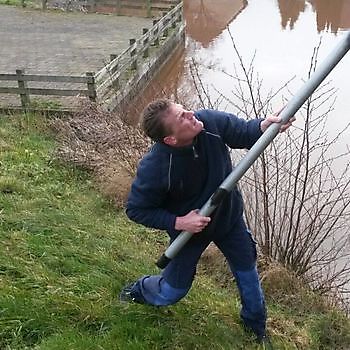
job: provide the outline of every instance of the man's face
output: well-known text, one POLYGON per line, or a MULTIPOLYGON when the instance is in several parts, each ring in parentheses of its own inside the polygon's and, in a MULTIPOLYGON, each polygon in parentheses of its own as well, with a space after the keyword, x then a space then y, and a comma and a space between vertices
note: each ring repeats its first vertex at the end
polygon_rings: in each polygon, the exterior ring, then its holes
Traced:
POLYGON ((164 120, 164 122, 167 127, 171 131, 170 135, 164 138, 164 143, 172 146, 179 147, 189 145, 192 143, 194 138, 202 131, 203 127, 203 123, 197 119, 196 119, 193 111, 189 111, 184 109, 182 105, 173 103, 169 108, 167 115, 164 120))

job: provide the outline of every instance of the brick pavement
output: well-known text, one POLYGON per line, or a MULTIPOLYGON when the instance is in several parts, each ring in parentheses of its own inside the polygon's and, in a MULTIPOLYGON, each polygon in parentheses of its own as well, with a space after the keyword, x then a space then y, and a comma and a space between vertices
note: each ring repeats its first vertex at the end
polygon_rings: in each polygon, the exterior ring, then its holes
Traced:
POLYGON ((81 75, 88 71, 99 71, 112 53, 118 54, 129 46, 129 38, 136 38, 142 35, 142 27, 151 27, 152 23, 151 19, 111 15, 76 13, 68 13, 56 11, 44 12, 40 11, 0 5, 0 73, 14 73, 17 68, 25 68, 27 73, 60 74, 69 75, 76 74, 81 75))
MULTIPOLYGON (((0 73, 15 73, 16 69, 25 69, 26 73, 33 74, 62 75, 85 75, 85 72, 97 72, 109 59, 110 54, 118 54, 128 47, 130 38, 137 38, 142 35, 142 28, 151 28, 153 19, 111 15, 79 13, 79 12, 43 11, 0 5, 0 73)), ((0 95, 0 104, 18 104, 7 100, 20 99, 10 95, 0 95)), ((6 82, 2 82, 3 87, 6 82)))

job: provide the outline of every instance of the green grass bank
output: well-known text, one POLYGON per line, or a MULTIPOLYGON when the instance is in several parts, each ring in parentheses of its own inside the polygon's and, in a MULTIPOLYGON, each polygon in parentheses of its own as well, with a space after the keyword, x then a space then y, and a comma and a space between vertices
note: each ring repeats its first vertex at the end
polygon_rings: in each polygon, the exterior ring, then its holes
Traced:
MULTIPOLYGON (((189 295, 176 305, 164 308, 155 308, 139 305, 121 303, 117 297, 122 286, 143 274, 158 273, 154 262, 163 250, 166 240, 165 235, 134 224, 96 189, 90 174, 59 162, 54 156, 55 138, 42 117, 30 115, 13 116, 1 115, 0 123, 0 349, 80 350, 97 349, 145 350, 168 349, 259 349, 252 337, 244 333, 239 321, 240 304, 234 284, 220 283, 220 271, 208 274, 208 268, 201 268, 189 295)), ((316 295, 302 288, 291 289, 289 294, 281 281, 266 281, 269 329, 275 349, 350 349, 350 321, 339 311, 330 308, 316 295)))

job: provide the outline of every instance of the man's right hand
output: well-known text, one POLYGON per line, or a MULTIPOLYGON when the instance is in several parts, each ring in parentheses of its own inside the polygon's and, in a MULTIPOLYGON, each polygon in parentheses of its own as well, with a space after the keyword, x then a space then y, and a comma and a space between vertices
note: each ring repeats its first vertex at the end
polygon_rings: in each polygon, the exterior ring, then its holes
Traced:
POLYGON ((181 231, 186 231, 192 233, 196 233, 200 232, 208 225, 211 220, 211 218, 209 217, 203 216, 199 214, 199 210, 198 209, 190 211, 188 214, 184 215, 186 216, 177 217, 175 223, 175 229, 181 231))

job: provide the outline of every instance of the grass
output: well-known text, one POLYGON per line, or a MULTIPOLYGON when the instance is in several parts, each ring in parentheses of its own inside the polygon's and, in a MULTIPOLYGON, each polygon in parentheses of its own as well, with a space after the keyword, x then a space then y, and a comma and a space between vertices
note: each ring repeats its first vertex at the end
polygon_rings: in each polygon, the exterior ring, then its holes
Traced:
POLYGON ((24 3, 24 7, 32 7, 36 7, 36 6, 35 2, 27 0, 0 0, 0 5, 20 6, 22 6, 22 8, 24 3))
MULTIPOLYGON (((239 322, 240 303, 234 286, 220 287, 217 281, 219 277, 200 272, 189 295, 175 306, 163 308, 120 303, 117 296, 122 286, 143 274, 159 273, 153 263, 163 250, 165 242, 164 235, 132 223, 96 190, 89 174, 83 171, 58 162, 53 155, 55 148, 54 136, 46 126, 46 120, 38 116, 3 116, 0 121, 0 349, 30 349, 51 350, 126 349, 130 350, 155 349, 259 349, 251 336, 245 334, 239 322)), ((289 301, 284 303, 268 297, 269 327, 276 349, 346 349, 350 347, 350 322, 339 311, 328 309, 315 302, 317 296, 294 295, 283 297, 289 301)))

